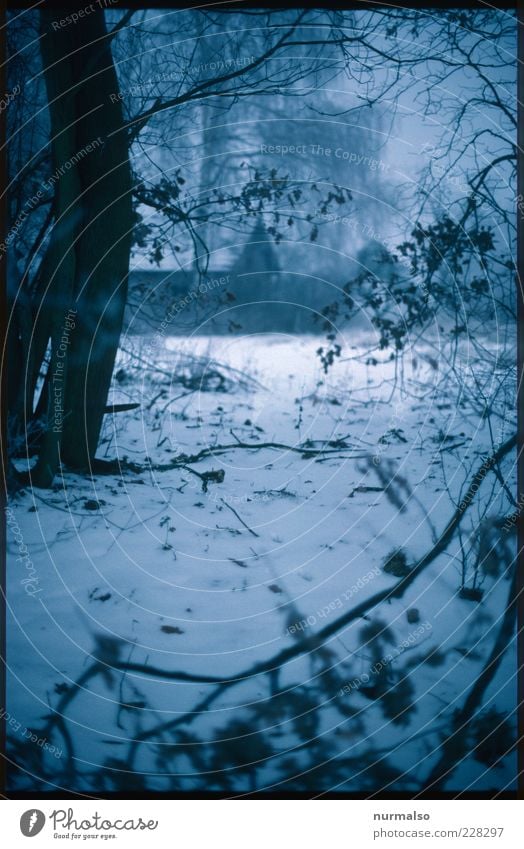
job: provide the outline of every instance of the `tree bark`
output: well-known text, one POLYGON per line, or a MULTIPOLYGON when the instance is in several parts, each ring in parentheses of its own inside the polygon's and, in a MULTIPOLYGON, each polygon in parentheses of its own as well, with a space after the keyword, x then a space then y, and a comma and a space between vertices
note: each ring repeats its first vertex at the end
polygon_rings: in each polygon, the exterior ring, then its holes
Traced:
POLYGON ((55 222, 47 251, 42 261, 34 334, 29 352, 25 380, 26 386, 24 423, 26 427, 32 416, 32 394, 36 380, 49 340, 51 340, 50 382, 55 385, 48 394, 47 423, 40 447, 39 457, 31 476, 34 486, 47 487, 51 485, 59 463, 64 410, 65 390, 67 382, 67 356, 58 364, 58 346, 67 310, 73 303, 76 268, 75 243, 80 215, 79 204, 81 186, 76 167, 65 168, 65 163, 71 162, 77 151, 75 126, 76 118, 73 69, 67 56, 72 46, 65 30, 54 31, 52 24, 56 14, 45 8, 41 13, 41 51, 49 106, 53 172, 62 174, 54 185, 55 222))
POLYGON ((78 109, 77 142, 80 151, 100 138, 102 143, 78 164, 83 189, 84 225, 77 244, 76 290, 77 294, 78 323, 70 346, 70 365, 75 379, 68 383, 66 403, 68 416, 64 423, 63 458, 68 465, 77 468, 87 468, 95 454, 105 409, 124 316, 133 225, 132 184, 127 129, 125 131, 121 99, 117 97, 119 89, 103 12, 97 11, 86 18, 81 31, 82 49, 74 56, 75 75, 80 82, 77 95, 78 109))
POLYGON ((52 341, 51 371, 58 369, 62 382, 55 386, 51 376, 46 431, 32 481, 36 486, 49 486, 61 461, 76 469, 88 469, 96 452, 123 321, 133 222, 128 136, 124 126, 121 100, 103 10, 95 8, 82 22, 62 29, 52 27, 59 13, 45 9, 41 12, 42 54, 49 101, 54 174, 61 174, 56 182, 56 222, 41 277, 41 298, 36 323, 34 358, 38 368, 50 337, 52 341), (68 319, 69 310, 74 310, 72 322, 68 319))

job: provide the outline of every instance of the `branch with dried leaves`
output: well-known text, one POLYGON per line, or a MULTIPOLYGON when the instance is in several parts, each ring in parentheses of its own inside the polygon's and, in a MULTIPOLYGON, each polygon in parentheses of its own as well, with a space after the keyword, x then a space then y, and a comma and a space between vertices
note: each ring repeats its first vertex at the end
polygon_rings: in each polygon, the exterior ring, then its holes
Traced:
POLYGON ((456 713, 453 719, 453 731, 444 741, 441 755, 425 782, 424 789, 434 793, 440 791, 455 769, 470 753, 468 734, 469 726, 482 702, 486 691, 497 671, 510 642, 515 626, 518 596, 517 591, 517 568, 514 566, 507 603, 499 630, 487 661, 470 690, 463 706, 456 713))

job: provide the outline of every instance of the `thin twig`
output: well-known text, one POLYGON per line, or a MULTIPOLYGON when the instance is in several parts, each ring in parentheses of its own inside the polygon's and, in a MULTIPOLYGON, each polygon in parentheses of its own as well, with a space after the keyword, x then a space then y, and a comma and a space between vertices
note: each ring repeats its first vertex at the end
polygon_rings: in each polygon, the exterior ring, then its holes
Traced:
POLYGON ((221 499, 222 503, 229 509, 230 509, 240 522, 253 536, 258 538, 260 534, 258 534, 249 527, 240 516, 236 510, 223 499, 221 499))

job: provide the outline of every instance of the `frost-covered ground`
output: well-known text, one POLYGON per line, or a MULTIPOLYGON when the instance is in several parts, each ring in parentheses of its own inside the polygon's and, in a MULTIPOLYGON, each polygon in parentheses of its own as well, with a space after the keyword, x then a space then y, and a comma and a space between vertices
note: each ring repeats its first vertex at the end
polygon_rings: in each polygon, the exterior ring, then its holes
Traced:
MULTIPOLYGON (((99 458, 125 460, 142 467, 84 478, 65 473, 51 492, 27 490, 11 502, 8 517, 8 731, 22 772, 12 772, 12 787, 38 789, 41 775, 52 785, 86 792, 106 789, 211 790, 238 794, 256 789, 326 791, 420 790, 438 759, 454 710, 461 707, 491 651, 509 593, 503 558, 514 546, 511 532, 499 529, 493 542, 493 519, 513 512, 500 479, 489 473, 449 546, 397 597, 332 633, 321 646, 313 636, 367 598, 400 580, 391 571, 408 567, 429 551, 453 514, 482 458, 512 433, 512 421, 497 419, 502 371, 486 369, 463 347, 454 379, 436 349, 428 345, 398 368, 385 354, 365 356, 363 346, 348 346, 326 376, 316 355, 320 339, 257 335, 167 340, 166 348, 137 337, 123 340, 112 403, 139 402, 140 409, 107 416, 99 458), (271 673, 251 674, 254 666, 308 641, 307 648, 271 673), (465 568, 467 586, 484 590, 481 602, 458 597, 465 568), (201 681, 171 680, 158 670, 202 677, 201 681), (230 679, 220 691, 206 677, 230 679), (400 552, 385 573, 383 564, 397 548, 400 552), (211 447, 216 452, 200 459, 194 456, 211 447), (485 556, 486 539, 495 555, 485 556)), ((515 755, 472 757, 479 731, 470 726, 467 759, 455 769, 444 789, 500 790, 514 786, 515 755)), ((481 707, 494 727, 508 715, 512 728, 516 703, 515 656, 511 645, 485 695, 481 707)), ((511 491, 513 455, 501 465, 511 491)))

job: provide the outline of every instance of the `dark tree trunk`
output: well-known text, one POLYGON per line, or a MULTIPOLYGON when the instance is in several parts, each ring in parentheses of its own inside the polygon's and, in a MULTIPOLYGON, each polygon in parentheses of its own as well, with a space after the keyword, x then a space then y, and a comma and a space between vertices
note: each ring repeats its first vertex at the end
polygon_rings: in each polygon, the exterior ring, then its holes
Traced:
POLYGON ((61 382, 53 384, 53 374, 49 387, 48 422, 33 480, 37 486, 49 486, 61 460, 76 469, 87 469, 96 451, 121 331, 125 304, 133 219, 131 192, 132 185, 127 133, 124 129, 121 101, 117 96, 118 84, 103 12, 96 8, 81 23, 55 31, 51 23, 57 19, 57 11, 42 10, 42 53, 49 99, 54 166, 61 174, 56 184, 56 222, 41 278, 41 301, 36 323, 35 359, 39 367, 48 339, 52 340, 51 371, 58 370, 61 382))
POLYGON ((53 172, 64 171, 54 185, 55 223, 42 265, 36 312, 34 318, 34 338, 28 357, 25 400, 25 421, 26 427, 32 412, 32 392, 49 340, 51 340, 51 360, 49 364, 51 390, 48 395, 47 426, 41 442, 38 460, 31 477, 35 486, 50 487, 59 464, 65 390, 68 377, 67 358, 58 363, 58 347, 65 316, 73 301, 76 269, 75 241, 80 214, 79 203, 81 186, 76 167, 65 168, 65 163, 71 162, 77 151, 76 130, 76 114, 73 70, 67 56, 72 44, 65 30, 54 31, 51 22, 56 17, 50 10, 42 10, 41 15, 41 49, 49 105, 53 172))
POLYGON ((77 246, 77 274, 78 324, 71 343, 70 366, 74 373, 74 381, 69 381, 66 402, 69 415, 64 424, 63 458, 70 466, 86 468, 96 451, 121 331, 127 294, 127 286, 133 219, 131 190, 132 186, 127 133, 124 127, 121 99, 117 98, 118 83, 103 13, 87 16, 82 28, 82 40, 86 43, 74 58, 76 75, 81 80, 77 97, 80 117, 77 128, 78 147, 82 149, 100 138, 103 143, 78 163, 85 194, 83 198, 85 226, 80 235, 77 246))

